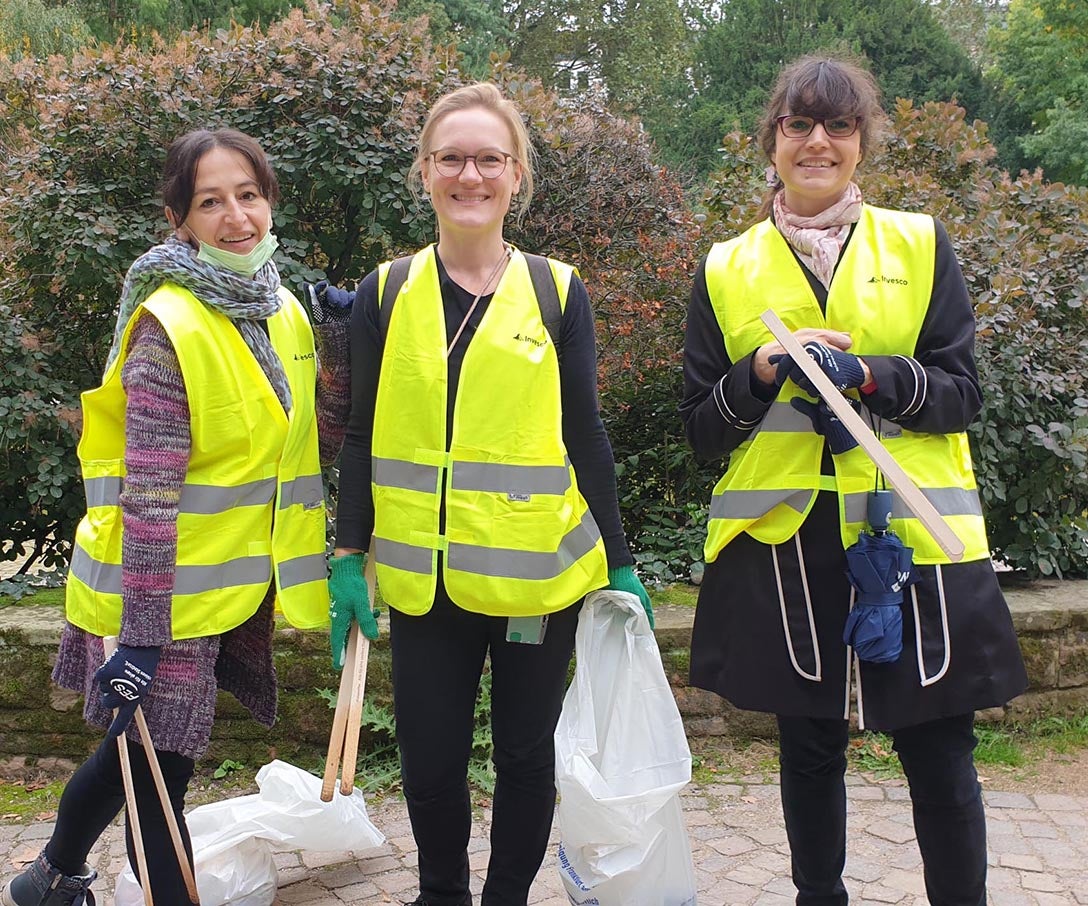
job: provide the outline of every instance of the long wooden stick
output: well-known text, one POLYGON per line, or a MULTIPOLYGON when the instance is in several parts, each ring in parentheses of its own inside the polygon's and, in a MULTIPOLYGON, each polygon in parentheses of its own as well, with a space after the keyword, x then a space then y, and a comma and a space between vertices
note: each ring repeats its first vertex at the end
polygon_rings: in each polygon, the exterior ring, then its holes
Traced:
POLYGON ((153 776, 161 806, 165 817, 178 863, 191 903, 199 906, 200 902, 195 876, 182 837, 149 730, 142 709, 139 705, 134 713, 146 756, 153 776))
POLYGON ((354 672, 355 647, 349 641, 344 665, 343 665, 327 755, 325 769, 320 797, 322 801, 328 802, 332 800, 344 747, 354 672))
MULTIPOLYGON (((179 866, 190 900, 196 906, 200 903, 197 885, 165 782, 142 707, 138 706, 135 712, 135 718, 145 753, 168 828, 179 866)), ((108 636, 103 639, 105 653, 107 657, 117 649, 117 636, 108 636)))
MULTIPOLYGON (((144 846, 127 745, 126 735, 123 731, 117 738, 120 765, 127 809, 140 878, 140 882, 145 906, 154 906, 144 846)), ((117 648, 117 637, 106 637, 103 641, 107 657, 117 648)), ((116 717, 119 709, 114 709, 112 714, 116 717)))
POLYGON ((928 499, 904 471, 841 393, 808 354, 773 310, 769 309, 761 315, 761 320, 817 389, 824 400, 873 462, 886 477, 905 504, 933 537, 944 553, 954 562, 960 561, 964 554, 964 544, 928 499))
POLYGON ((357 623, 352 623, 348 646, 354 652, 350 659, 352 668, 350 695, 350 700, 345 731, 345 740, 340 789, 341 795, 351 795, 354 788, 360 730, 360 726, 369 650, 369 640, 362 632, 357 623))
MULTIPOLYGON (((347 796, 353 792, 358 753, 359 731, 369 653, 369 639, 362 633, 358 623, 353 621, 349 633, 345 661, 342 671, 320 798, 327 802, 332 800, 338 771, 341 772, 340 793, 347 796)), ((376 569, 374 561, 374 546, 372 537, 364 574, 370 606, 374 606, 376 591, 376 569)))

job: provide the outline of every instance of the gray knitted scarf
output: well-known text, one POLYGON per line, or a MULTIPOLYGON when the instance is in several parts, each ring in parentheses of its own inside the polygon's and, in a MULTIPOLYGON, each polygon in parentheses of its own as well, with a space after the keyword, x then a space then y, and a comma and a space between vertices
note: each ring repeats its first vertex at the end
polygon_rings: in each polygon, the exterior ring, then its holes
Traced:
POLYGON ((280 310, 282 303, 277 293, 281 280, 275 264, 270 259, 252 279, 198 260, 194 248, 172 236, 165 243, 153 247, 133 263, 126 276, 121 295, 118 317, 106 366, 106 372, 120 352, 120 344, 127 323, 137 308, 165 282, 172 282, 190 291, 205 305, 231 319, 268 378, 285 411, 291 411, 291 395, 285 371, 266 333, 257 322, 269 318, 280 310))

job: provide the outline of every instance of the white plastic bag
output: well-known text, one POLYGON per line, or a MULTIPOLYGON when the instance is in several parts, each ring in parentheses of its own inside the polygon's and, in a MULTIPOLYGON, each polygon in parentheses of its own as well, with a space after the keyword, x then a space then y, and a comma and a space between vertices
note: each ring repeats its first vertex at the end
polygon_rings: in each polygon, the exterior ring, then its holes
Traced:
POLYGON ((566 695, 555 735, 560 835, 559 868, 570 902, 579 906, 696 906, 696 885, 688 836, 684 826, 679 792, 691 779, 691 757, 680 715, 662 666, 656 642, 638 598, 625 592, 599 591, 588 596, 582 608, 576 638, 576 673, 566 695))
MULTIPOLYGON (((229 799, 198 807, 185 816, 193 846, 197 885, 202 906, 271 906, 277 890, 277 874, 272 852, 293 850, 322 851, 362 851, 382 845, 385 836, 369 821, 361 791, 355 790, 350 797, 336 793, 330 803, 320 801, 321 780, 288 763, 277 760, 262 767, 255 776, 260 793, 229 799)), ((143 906, 143 896, 130 865, 126 865, 116 883, 114 906, 143 906)))
MULTIPOLYGON (((249 817, 254 812, 259 796, 253 795, 213 803, 196 808, 185 817, 193 847, 197 885, 202 906, 221 906, 228 903, 238 906, 270 906, 274 901, 277 889, 277 871, 268 841, 253 835, 249 817)), ((143 895, 130 864, 126 864, 116 881, 114 906, 143 906, 143 895)))

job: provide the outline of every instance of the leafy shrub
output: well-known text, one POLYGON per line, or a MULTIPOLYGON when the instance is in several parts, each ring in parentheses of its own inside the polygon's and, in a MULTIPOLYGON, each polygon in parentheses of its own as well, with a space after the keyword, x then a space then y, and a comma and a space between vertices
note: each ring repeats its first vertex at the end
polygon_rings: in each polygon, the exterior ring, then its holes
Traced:
MULTIPOLYGON (((1088 576, 1088 282, 1083 271, 1088 255, 1088 190, 1045 182, 1038 172, 1013 178, 992 164, 995 153, 982 123, 966 123, 962 109, 949 104, 928 103, 919 108, 901 99, 894 110, 891 141, 858 178, 867 201, 882 206, 929 212, 946 224, 974 301, 978 330, 977 357, 984 398, 982 413, 969 430, 991 545, 997 558, 1030 575, 1088 576)), ((718 218, 715 229, 725 239, 754 221, 764 161, 756 145, 744 136, 732 135, 725 140, 725 163, 713 181, 706 203, 718 218)))
POLYGON ((53 568, 66 562, 75 525, 82 514, 83 496, 72 448, 78 434, 80 411, 67 403, 69 388, 51 375, 50 367, 57 350, 47 333, 33 334, 12 307, 0 300, 0 353, 5 365, 0 371, 0 527, 0 560, 9 561, 22 557, 24 542, 30 546, 30 558, 19 571, 24 572, 34 562, 53 568))

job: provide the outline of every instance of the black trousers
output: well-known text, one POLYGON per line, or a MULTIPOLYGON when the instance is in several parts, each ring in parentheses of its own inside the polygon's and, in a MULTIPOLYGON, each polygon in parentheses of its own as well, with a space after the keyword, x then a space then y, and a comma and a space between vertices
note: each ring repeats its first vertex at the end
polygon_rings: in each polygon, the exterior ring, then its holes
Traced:
MULTIPOLYGON (((896 730, 891 735, 909 785, 916 834, 923 861, 927 896, 932 906, 986 906, 986 829, 981 793, 972 757, 976 742, 973 712, 896 730)), ((844 781, 848 727, 846 721, 779 716, 782 807, 791 850, 793 881, 798 890, 796 906, 843 906, 849 901, 842 879, 846 850, 846 793, 844 781)))
POLYGON ((459 906, 471 903, 467 846, 471 835, 471 807, 466 773, 472 746, 474 705, 486 654, 490 654, 492 679, 491 712, 496 782, 492 808, 491 852, 481 906, 526 906, 529 889, 544 859, 556 800, 553 736, 562 704, 580 604, 550 615, 542 645, 506 642, 507 619, 464 612, 440 592, 431 611, 422 616, 408 616, 391 609, 391 644, 395 711, 404 791, 417 848, 421 895, 430 906, 459 906))
MULTIPOLYGON (((63 791, 52 836, 44 849, 51 866, 70 876, 79 872, 96 841, 125 805, 125 800, 117 741, 107 738, 85 763, 77 769, 63 791)), ((190 902, 143 747, 130 743, 126 737, 152 894, 157 906, 187 906, 190 902)), ((177 753, 156 750, 172 806, 192 866, 192 849, 183 814, 185 794, 195 766, 194 760, 177 753)), ((140 880, 131 829, 126 811, 126 843, 130 864, 140 880)))

